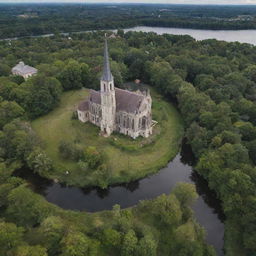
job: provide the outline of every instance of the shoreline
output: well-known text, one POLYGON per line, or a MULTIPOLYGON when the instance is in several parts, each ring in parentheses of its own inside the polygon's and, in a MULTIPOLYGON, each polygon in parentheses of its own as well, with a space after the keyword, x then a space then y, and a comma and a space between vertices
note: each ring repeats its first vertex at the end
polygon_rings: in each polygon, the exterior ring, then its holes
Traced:
MULTIPOLYGON (((63 36, 69 36, 73 34, 80 34, 92 32, 106 31, 110 31, 115 32, 120 29, 120 30, 124 30, 125 34, 126 33, 130 31, 138 31, 136 30, 147 33, 149 32, 153 32, 158 33, 154 31, 142 31, 144 27, 145 28, 149 28, 160 29, 166 30, 167 29, 174 30, 178 30, 204 32, 214 32, 218 33, 225 32, 225 33, 232 32, 252 32, 252 31, 256 33, 256 28, 250 29, 208 29, 200 28, 180 27, 156 26, 150 25, 152 26, 142 25, 137 25, 137 26, 122 28, 118 28, 108 29, 110 28, 103 29, 85 30, 77 31, 59 32, 55 34, 56 33, 50 33, 34 35, 30 35, 18 37, 4 38, 0 38, 0 41, 14 41, 22 39, 39 38, 47 38, 55 36, 57 34, 59 34, 63 36), (142 28, 142 30, 139 29, 142 28)), ((177 35, 189 35, 185 33, 183 33, 185 34, 181 33, 177 35)), ((206 39, 196 39, 199 40, 208 40, 206 39)), ((207 38, 210 39, 214 39, 216 38, 207 38)), ((217 40, 221 40, 222 39, 215 39, 217 40)), ((166 33, 169 34, 173 34, 171 33, 166 33)), ((226 42, 230 42, 232 41, 228 41, 226 42)))

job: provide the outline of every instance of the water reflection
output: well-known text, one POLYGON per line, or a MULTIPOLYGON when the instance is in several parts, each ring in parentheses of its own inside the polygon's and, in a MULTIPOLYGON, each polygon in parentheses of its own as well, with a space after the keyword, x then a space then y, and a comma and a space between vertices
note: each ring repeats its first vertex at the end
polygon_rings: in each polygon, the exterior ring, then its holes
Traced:
POLYGON ((197 193, 202 197, 204 201, 209 207, 213 209, 213 213, 218 215, 218 219, 222 221, 220 222, 224 222, 225 220, 225 216, 222 209, 221 204, 221 202, 217 197, 216 193, 208 187, 208 184, 206 180, 200 175, 196 172, 194 170, 191 174, 191 179, 195 184, 197 193))
POLYGON ((27 180, 34 191, 43 195, 48 201, 57 205, 65 209, 78 210, 85 210, 90 212, 94 212, 104 210, 110 210, 115 204, 119 204, 123 208, 134 206, 141 200, 145 200, 154 198, 164 193, 168 194, 178 182, 195 183, 199 198, 193 206, 197 220, 207 230, 207 241, 214 246, 219 255, 223 255, 222 253, 224 230, 223 220, 225 219, 221 209, 221 202, 216 198, 216 194, 208 188, 207 182, 198 174, 194 171, 192 167, 195 162, 190 146, 183 142, 181 153, 176 156, 167 166, 154 175, 130 183, 112 186, 106 189, 94 188, 79 188, 66 186, 62 184, 52 182, 37 175, 28 170, 23 169, 15 173, 27 180))

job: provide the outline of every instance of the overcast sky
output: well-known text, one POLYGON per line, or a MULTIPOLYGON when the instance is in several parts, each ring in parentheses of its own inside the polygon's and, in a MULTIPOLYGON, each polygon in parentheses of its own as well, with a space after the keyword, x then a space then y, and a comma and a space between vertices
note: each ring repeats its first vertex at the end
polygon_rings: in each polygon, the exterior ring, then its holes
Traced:
POLYGON ((88 3, 97 3, 101 2, 114 3, 156 3, 185 4, 256 4, 256 0, 0 0, 0 2, 18 2, 16 3, 35 2, 39 3, 48 2, 64 2, 73 3, 77 2, 88 3))

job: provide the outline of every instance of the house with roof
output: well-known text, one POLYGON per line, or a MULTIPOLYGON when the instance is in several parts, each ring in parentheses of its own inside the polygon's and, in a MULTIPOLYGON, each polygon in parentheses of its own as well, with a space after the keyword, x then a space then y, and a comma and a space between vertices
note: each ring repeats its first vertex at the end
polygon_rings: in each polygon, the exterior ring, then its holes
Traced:
POLYGON ((134 92, 118 88, 114 86, 114 78, 111 72, 109 60, 107 40, 105 38, 104 55, 104 62, 103 73, 100 82, 100 91, 90 90, 89 97, 79 104, 77 110, 78 117, 81 122, 90 122, 99 127, 100 127, 102 135, 107 136, 111 135, 115 131, 129 136, 135 139, 139 136, 148 137, 152 132, 153 123, 152 120, 152 115, 151 111, 152 101, 149 90, 143 92, 139 91, 134 92))
POLYGON ((12 68, 12 73, 13 75, 17 75, 22 76, 25 80, 34 75, 39 71, 35 68, 28 65, 25 65, 25 63, 21 61, 22 62, 19 62, 16 66, 12 68))

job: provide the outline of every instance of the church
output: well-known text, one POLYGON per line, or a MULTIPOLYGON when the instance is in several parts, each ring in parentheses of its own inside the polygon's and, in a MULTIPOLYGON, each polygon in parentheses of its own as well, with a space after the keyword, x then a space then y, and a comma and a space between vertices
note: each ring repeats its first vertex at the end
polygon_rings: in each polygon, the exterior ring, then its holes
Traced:
POLYGON ((152 126, 153 126, 151 109, 152 103, 152 99, 148 90, 143 92, 139 91, 134 92, 118 88, 114 86, 114 78, 111 72, 109 58, 107 41, 105 38, 104 55, 104 62, 103 73, 100 82, 100 91, 90 90, 89 97, 79 104, 77 110, 78 117, 81 122, 90 122, 99 127, 100 127, 102 136, 109 136, 115 131, 129 136, 135 139, 139 136, 146 137, 152 134, 152 126))

